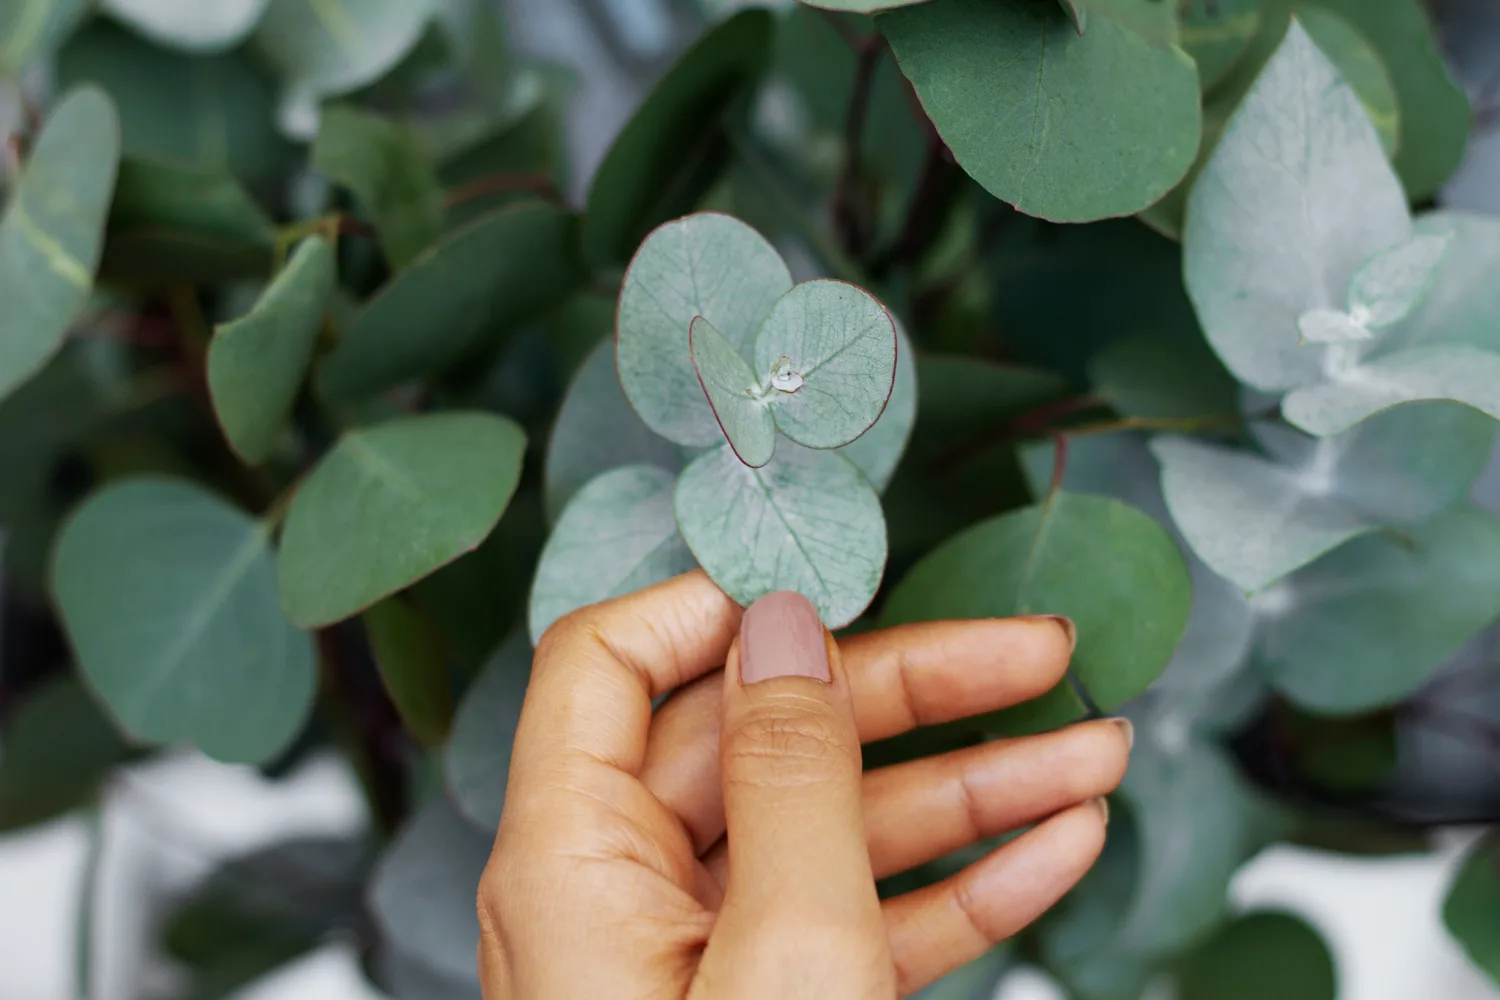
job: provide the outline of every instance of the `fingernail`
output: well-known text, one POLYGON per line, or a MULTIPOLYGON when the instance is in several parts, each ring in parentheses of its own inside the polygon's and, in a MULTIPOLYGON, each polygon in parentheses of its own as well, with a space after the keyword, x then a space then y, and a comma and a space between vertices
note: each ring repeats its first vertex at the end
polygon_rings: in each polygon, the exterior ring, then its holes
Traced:
POLYGON ((1129 719, 1121 717, 1115 717, 1104 720, 1113 724, 1119 728, 1127 743, 1127 748, 1133 748, 1135 740, 1135 733, 1133 724, 1129 719))
POLYGON ((1077 639, 1077 630, 1076 625, 1070 618, 1059 615, 1030 615, 1023 617, 1023 620, 1039 622, 1051 622, 1063 630, 1067 638, 1070 651, 1076 649, 1077 639))
POLYGON ((831 675, 824 629, 815 607, 804 597, 794 592, 782 591, 767 595, 752 603, 742 618, 739 649, 741 682, 746 685, 780 677, 807 677, 830 683, 831 675))
POLYGON ((1092 804, 1097 808, 1105 825, 1108 825, 1110 813, 1110 809, 1106 798, 1101 796, 1092 800, 1092 804))

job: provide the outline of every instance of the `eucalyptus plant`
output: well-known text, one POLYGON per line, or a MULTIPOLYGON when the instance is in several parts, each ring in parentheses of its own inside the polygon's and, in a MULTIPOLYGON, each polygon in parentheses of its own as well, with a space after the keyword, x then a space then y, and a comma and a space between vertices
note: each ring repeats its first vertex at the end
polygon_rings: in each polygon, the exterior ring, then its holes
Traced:
MULTIPOLYGON (((481 0, 18 0, 0 7, 0 66, 9 120, 0 251, 0 525, 4 532, 4 642, 0 665, 0 832, 94 809, 121 768, 179 746, 281 778, 318 753, 346 759, 368 799, 370 832, 352 840, 287 840, 233 861, 162 910, 158 949, 184 969, 182 997, 219 997, 339 935, 358 941, 369 977, 394 997, 476 997, 474 892, 500 812, 532 647, 559 617, 698 567, 742 605, 776 589, 800 590, 837 631, 941 618, 1053 613, 1074 619, 1079 641, 1068 678, 1034 702, 867 747, 867 767, 1120 713, 1139 734, 1100 864, 1037 926, 923 993, 933 1000, 980 1000, 1020 962, 1043 966, 1078 1000, 1137 999, 1165 985, 1185 1000, 1264 996, 1333 1000, 1338 970, 1316 929, 1288 912, 1234 912, 1228 886, 1243 863, 1279 841, 1357 853, 1423 852, 1439 827, 1496 823, 1500 801, 1486 786, 1500 727, 1500 498, 1485 480, 1500 417, 1500 219, 1436 207, 1475 124, 1417 0, 818 0, 795 4, 706 3, 589 178, 575 176, 565 151, 570 72, 512 43, 504 7, 481 0), (1434 730, 1454 741, 1442 759, 1421 748, 1434 730)), ((1454 877, 1443 918, 1472 960, 1500 983, 1500 840, 1491 828, 1454 877)), ((892 878, 891 891, 945 877, 958 856, 892 878)))

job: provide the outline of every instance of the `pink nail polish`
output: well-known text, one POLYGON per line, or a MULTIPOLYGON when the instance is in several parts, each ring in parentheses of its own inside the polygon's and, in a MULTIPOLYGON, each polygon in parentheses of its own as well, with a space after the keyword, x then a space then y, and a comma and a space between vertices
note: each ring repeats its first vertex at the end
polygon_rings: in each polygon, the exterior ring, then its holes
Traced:
POLYGON ((824 628, 813 605, 803 595, 783 590, 767 595, 752 603, 742 618, 739 649, 741 682, 746 685, 781 677, 807 677, 827 683, 831 678, 824 628))

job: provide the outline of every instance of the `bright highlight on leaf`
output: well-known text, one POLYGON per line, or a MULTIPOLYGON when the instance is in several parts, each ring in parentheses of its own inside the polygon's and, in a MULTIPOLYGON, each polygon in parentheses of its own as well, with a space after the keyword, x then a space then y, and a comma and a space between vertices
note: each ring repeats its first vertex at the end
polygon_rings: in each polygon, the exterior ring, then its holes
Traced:
POLYGON ((1339 309, 1310 309, 1297 318, 1297 327, 1303 342, 1310 344, 1342 344, 1370 340, 1374 337, 1369 329, 1355 317, 1339 309))
POLYGON ((1381 331, 1405 319, 1417 307, 1432 285, 1453 238, 1451 233, 1415 236, 1410 240, 1375 255, 1356 271, 1350 282, 1348 309, 1364 327, 1381 331))

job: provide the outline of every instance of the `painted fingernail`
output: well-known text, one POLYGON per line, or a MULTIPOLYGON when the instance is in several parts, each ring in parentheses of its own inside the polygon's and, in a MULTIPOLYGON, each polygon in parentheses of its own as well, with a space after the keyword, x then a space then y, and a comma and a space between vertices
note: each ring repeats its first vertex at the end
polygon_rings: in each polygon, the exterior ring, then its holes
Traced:
POLYGON ((1099 812, 1103 822, 1107 827, 1110 815, 1110 810, 1107 799, 1101 796, 1092 800, 1092 804, 1096 807, 1099 812))
POLYGON ((806 598, 794 592, 783 591, 766 595, 749 606, 742 619, 739 650, 741 682, 746 685, 781 677, 807 677, 827 683, 832 680, 824 629, 816 610, 806 598))
POLYGON ((1076 648, 1077 640, 1077 628, 1072 619, 1059 615, 1031 615, 1024 616, 1023 620, 1041 622, 1050 622, 1056 625, 1064 631, 1068 641, 1070 652, 1076 648))
POLYGON ((1117 726, 1125 738, 1128 748, 1133 748, 1135 740, 1135 732, 1133 724, 1129 719, 1121 717, 1115 717, 1104 720, 1117 726))

